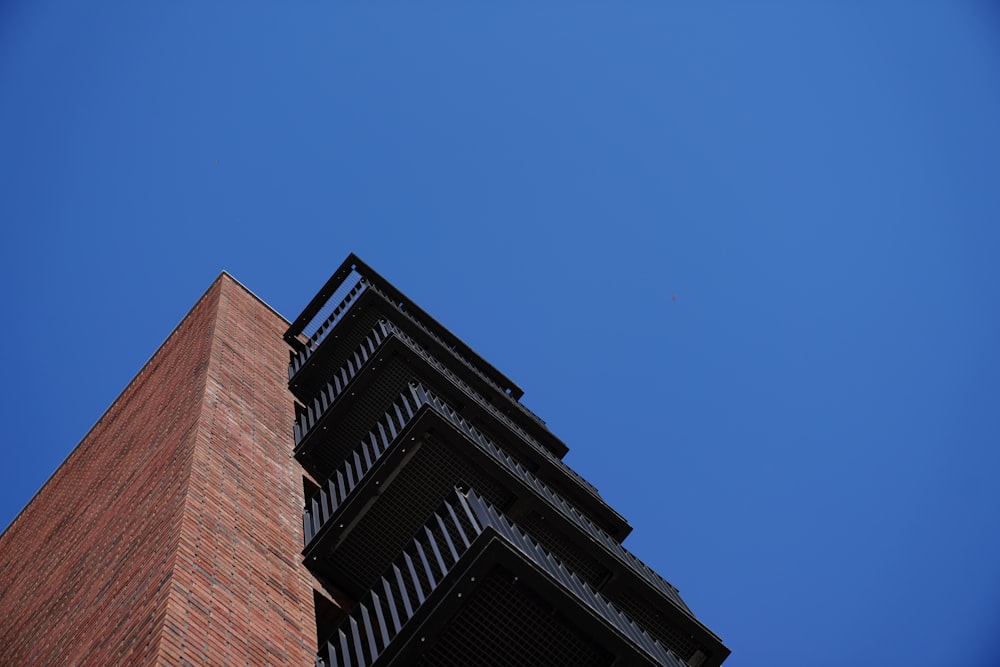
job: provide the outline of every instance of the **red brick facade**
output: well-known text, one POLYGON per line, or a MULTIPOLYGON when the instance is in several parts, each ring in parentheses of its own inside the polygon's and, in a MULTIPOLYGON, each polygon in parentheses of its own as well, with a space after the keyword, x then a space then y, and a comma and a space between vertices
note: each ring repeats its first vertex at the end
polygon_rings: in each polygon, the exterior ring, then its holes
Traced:
POLYGON ((287 349, 281 337, 287 323, 225 273, 219 277, 133 381, 0 538, 0 665, 307 665, 313 662, 315 635, 311 577, 300 563, 302 487, 301 473, 291 455, 292 399, 286 388, 287 349))

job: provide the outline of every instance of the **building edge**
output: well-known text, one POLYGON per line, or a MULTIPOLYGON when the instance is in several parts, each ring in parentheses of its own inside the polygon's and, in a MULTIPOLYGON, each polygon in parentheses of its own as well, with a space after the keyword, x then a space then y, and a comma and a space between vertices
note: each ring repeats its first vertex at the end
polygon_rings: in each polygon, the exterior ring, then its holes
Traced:
POLYGON ((24 513, 67 462, 80 445, 86 440, 114 409, 155 360, 170 340, 174 337, 205 298, 209 296, 213 289, 224 277, 229 279, 288 325, 288 320, 265 301, 227 271, 223 269, 158 346, 126 384, 117 394, 111 403, 75 444, 48 477, 29 499, 9 523, 0 533, 0 541, 5 535, 19 521, 24 513))

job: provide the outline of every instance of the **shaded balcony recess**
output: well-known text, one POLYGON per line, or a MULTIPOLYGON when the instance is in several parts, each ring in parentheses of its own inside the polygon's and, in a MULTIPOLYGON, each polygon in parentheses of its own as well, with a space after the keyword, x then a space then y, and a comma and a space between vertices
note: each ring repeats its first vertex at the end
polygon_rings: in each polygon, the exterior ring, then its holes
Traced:
MULTIPOLYGON (((664 619, 672 619, 668 625, 688 628, 677 637, 697 636, 703 638, 696 644, 703 645, 719 641, 692 614, 674 587, 656 573, 614 539, 461 419, 453 410, 420 385, 413 385, 394 404, 359 447, 309 501, 304 513, 305 551, 307 563, 316 568, 314 560, 332 558, 330 564, 353 562, 355 557, 347 559, 339 554, 337 545, 366 522, 364 516, 377 503, 384 503, 399 468, 412 456, 427 429, 433 429, 438 440, 450 430, 475 447, 461 451, 475 452, 505 472, 507 488, 518 489, 516 505, 534 498, 524 509, 541 508, 568 539, 574 539, 571 548, 594 555, 613 575, 614 590, 638 589, 664 619)), ((390 513, 398 522, 403 514, 402 509, 390 513)), ((374 553, 366 551, 368 560, 373 564, 374 553)), ((403 495, 413 497, 411 489, 403 495)))
MULTIPOLYGON (((461 353, 461 348, 445 339, 412 315, 409 311, 382 290, 363 278, 359 278, 353 288, 347 291, 344 298, 324 322, 317 325, 314 333, 303 342, 301 334, 295 337, 288 372, 293 393, 305 400, 312 384, 311 362, 325 348, 323 342, 336 339, 337 325, 346 320, 352 310, 366 303, 380 308, 386 317, 397 318, 413 327, 413 333, 419 333, 425 345, 435 348, 430 352, 445 358, 454 358, 462 368, 469 371, 499 395, 504 397, 503 401, 547 431, 544 421, 518 400, 523 392, 511 393, 490 373, 485 372, 461 353)), ((557 437, 550 433, 549 438, 557 443, 553 448, 557 455, 565 455, 566 448, 557 437)))
POLYGON ((297 370, 302 364, 322 342, 353 304, 368 287, 368 283, 357 274, 352 272, 352 279, 342 284, 309 323, 304 331, 295 339, 302 344, 302 348, 296 348, 300 354, 292 354, 289 372, 289 378, 293 377, 292 368, 298 358, 297 370))
MULTIPOLYGON (((538 643, 527 648, 550 658, 534 664, 558 666, 582 664, 687 667, 686 663, 647 634, 612 603, 583 582, 472 490, 454 491, 440 504, 369 592, 363 596, 339 629, 320 647, 317 666, 349 665, 368 667, 414 664, 435 649, 451 624, 462 623, 462 617, 489 587, 495 597, 511 594, 510 584, 518 583, 560 611, 538 621, 555 623, 565 631, 531 638, 538 643), (560 637, 574 636, 589 644, 585 662, 560 651, 546 653, 545 642, 560 637)), ((512 643, 505 637, 514 634, 523 641, 526 629, 515 615, 494 615, 494 623, 465 623, 472 633, 451 634, 447 651, 451 665, 469 664, 480 643, 489 643, 502 651, 512 643)), ((518 665, 516 656, 500 656, 502 664, 518 665)), ((524 610, 523 598, 515 603, 524 610)))
MULTIPOLYGON (((375 370, 375 366, 390 356, 386 348, 394 338, 410 353, 410 358, 418 360, 431 370, 427 377, 442 378, 452 387, 451 393, 462 397, 461 403, 467 406, 465 412, 477 408, 483 412, 485 418, 515 436, 511 444, 525 443, 529 446, 514 447, 520 456, 534 459, 532 466, 543 465, 553 470, 551 475, 546 475, 551 483, 556 483, 555 477, 566 475, 579 490, 575 493, 568 489, 570 496, 576 497, 582 494, 589 496, 589 501, 604 504, 606 513, 613 511, 601 497, 597 489, 508 416, 491 403, 405 333, 388 321, 380 320, 339 370, 331 373, 329 383, 318 392, 312 402, 298 409, 294 429, 296 453, 304 451, 303 441, 309 438, 315 428, 331 423, 340 399, 352 392, 361 395, 355 379, 367 370, 375 370)), ((623 530, 614 533, 622 538, 628 533, 627 523, 622 519, 623 530)), ((372 377, 369 373, 364 375, 366 383, 372 377)))
MULTIPOLYGON (((524 394, 517 385, 470 348, 465 343, 423 310, 353 253, 345 260, 284 334, 285 340, 296 350, 305 351, 309 349, 308 343, 302 340, 303 335, 308 340, 324 326, 319 321, 329 301, 341 303, 344 293, 342 287, 345 283, 351 286, 348 290, 353 289, 355 283, 363 280, 373 287, 400 311, 451 351, 473 370, 485 377, 503 393, 516 401, 524 394)), ((321 319, 324 323, 329 317, 321 319)))

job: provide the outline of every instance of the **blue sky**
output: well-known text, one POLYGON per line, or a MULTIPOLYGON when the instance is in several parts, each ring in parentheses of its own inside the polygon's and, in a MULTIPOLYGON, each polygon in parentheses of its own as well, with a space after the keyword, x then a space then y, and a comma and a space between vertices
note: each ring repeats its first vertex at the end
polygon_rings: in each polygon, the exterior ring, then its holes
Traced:
POLYGON ((223 268, 287 317, 295 316, 348 252, 354 251, 525 388, 525 401, 572 447, 568 458, 636 528, 626 544, 681 589, 693 609, 734 651, 727 665, 993 665, 1000 646, 1000 547, 998 298, 1000 294, 1000 12, 989 2, 479 2, 150 2, 8 1, 0 6, 0 266, 6 303, 0 353, 7 377, 0 406, 5 464, 0 468, 0 524, 7 526, 223 268))

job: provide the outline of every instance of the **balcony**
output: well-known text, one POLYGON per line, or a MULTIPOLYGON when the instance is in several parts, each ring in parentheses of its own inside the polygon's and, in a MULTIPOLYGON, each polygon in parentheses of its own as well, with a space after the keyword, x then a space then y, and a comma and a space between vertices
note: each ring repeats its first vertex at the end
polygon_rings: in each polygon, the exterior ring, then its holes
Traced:
POLYGON ((455 486, 470 485, 513 520, 591 586, 641 617, 645 630, 688 660, 700 655, 712 658, 706 665, 721 663, 725 650, 720 641, 692 616, 674 587, 653 572, 611 536, 470 425, 445 402, 417 383, 397 398, 357 448, 349 454, 308 503, 304 516, 306 564, 356 597, 368 589, 445 495, 455 486))
POLYGON ((524 393, 504 376, 365 265, 351 255, 286 333, 285 338, 293 348, 289 368, 290 388, 301 401, 310 402, 325 382, 328 374, 343 365, 343 355, 352 353, 358 343, 354 329, 360 327, 362 335, 379 319, 388 319, 405 328, 412 339, 463 377, 504 406, 503 410, 522 422, 557 456, 563 456, 567 450, 565 445, 547 429, 541 419, 517 400, 524 393))
POLYGON ((339 629, 322 645, 316 660, 319 667, 349 665, 361 667, 408 665, 444 667, 480 664, 590 667, 620 665, 686 667, 686 663, 647 634, 603 596, 581 580, 473 491, 453 491, 426 520, 351 612, 339 629))
MULTIPOLYGON (((384 502, 386 495, 402 503, 387 519, 390 525, 408 523, 399 539, 405 540, 411 531, 455 484, 472 481, 497 504, 505 506, 519 499, 522 510, 543 513, 553 504, 559 505, 568 516, 576 517, 589 529, 598 530, 609 542, 618 543, 470 424, 436 395, 419 384, 411 384, 390 406, 356 448, 346 456, 308 503, 304 516, 307 556, 321 555, 332 549, 336 551, 359 522, 375 527, 378 522, 365 516, 369 511, 383 510, 390 505, 384 502)), ((341 554, 336 560, 340 566, 350 560, 341 554)))
POLYGON ((328 384, 317 391, 312 402, 298 410, 294 428, 297 457, 320 478, 325 478, 371 425, 370 421, 351 420, 353 406, 363 397, 365 412, 385 410, 386 404, 376 397, 390 396, 401 390, 407 381, 415 380, 430 383, 448 404, 464 406, 461 413, 465 420, 474 422, 494 440, 499 436, 506 452, 585 511, 621 541, 631 528, 600 496, 597 490, 506 414, 501 411, 405 333, 387 321, 380 320, 345 361, 343 366, 330 374, 328 384))

